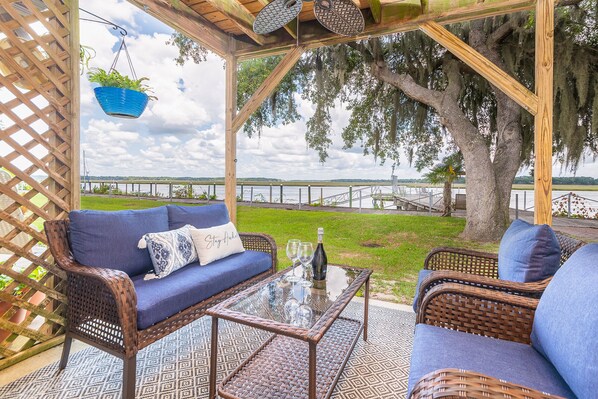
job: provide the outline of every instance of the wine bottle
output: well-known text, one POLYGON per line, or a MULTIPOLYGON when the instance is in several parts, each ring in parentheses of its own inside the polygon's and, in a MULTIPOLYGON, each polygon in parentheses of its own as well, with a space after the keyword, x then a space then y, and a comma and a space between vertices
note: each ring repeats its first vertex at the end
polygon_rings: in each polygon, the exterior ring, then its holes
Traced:
POLYGON ((324 229, 321 226, 318 230, 318 244, 313 257, 312 264, 313 280, 326 280, 327 264, 327 257, 324 249, 323 242, 324 229))

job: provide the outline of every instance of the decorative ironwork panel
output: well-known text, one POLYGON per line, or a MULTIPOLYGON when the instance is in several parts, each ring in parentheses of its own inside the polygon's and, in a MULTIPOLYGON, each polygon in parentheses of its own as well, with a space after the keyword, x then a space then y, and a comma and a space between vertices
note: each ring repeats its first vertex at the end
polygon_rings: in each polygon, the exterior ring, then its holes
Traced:
POLYGON ((254 32, 261 34, 267 34, 275 31, 283 27, 298 16, 302 8, 303 0, 275 0, 263 8, 257 16, 254 22, 253 27, 254 32))
POLYGON ((53 265, 42 224, 45 220, 65 218, 71 209, 78 207, 79 195, 78 138, 79 124, 79 86, 78 1, 40 0, 0 0, 0 369, 62 342, 65 325, 65 274, 53 265))
POLYGON ((365 27, 365 22, 360 9, 350 0, 316 0, 314 4, 314 11, 316 19, 326 28, 335 33, 346 36, 354 36, 362 32, 365 27))

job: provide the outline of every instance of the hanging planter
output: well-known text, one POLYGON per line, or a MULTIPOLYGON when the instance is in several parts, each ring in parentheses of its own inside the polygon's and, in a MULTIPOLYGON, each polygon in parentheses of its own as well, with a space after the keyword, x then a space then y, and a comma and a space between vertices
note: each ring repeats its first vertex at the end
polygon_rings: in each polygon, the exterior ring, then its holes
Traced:
POLYGON ((145 93, 129 89, 116 87, 98 87, 93 90, 97 100, 104 112, 109 116, 127 118, 138 118, 144 111, 149 101, 149 96, 145 93))
POLYGON ((104 112, 109 116, 127 118, 138 118, 144 111, 150 99, 156 99, 156 97, 146 94, 152 90, 144 83, 148 78, 137 78, 123 37, 120 47, 111 68, 107 71, 100 68, 95 68, 89 71, 88 76, 89 81, 101 85, 94 89, 95 96, 104 112), (122 50, 124 49, 133 78, 119 73, 115 68, 122 50))

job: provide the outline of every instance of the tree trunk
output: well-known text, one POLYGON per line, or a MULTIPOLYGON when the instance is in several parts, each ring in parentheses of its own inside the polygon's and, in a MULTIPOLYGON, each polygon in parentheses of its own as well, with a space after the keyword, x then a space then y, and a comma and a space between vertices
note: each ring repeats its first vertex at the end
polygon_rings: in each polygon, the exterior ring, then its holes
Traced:
POLYGON ((443 200, 443 204, 444 210, 442 216, 446 217, 450 217, 451 216, 452 204, 452 183, 448 181, 444 181, 443 200))
MULTIPOLYGON (((384 61, 384 56, 376 51, 380 46, 375 43, 371 46, 372 56, 371 64, 373 76, 403 91, 406 95, 435 109, 439 115, 441 123, 446 127, 463 155, 466 173, 467 219, 463 237, 467 239, 482 241, 498 241, 510 223, 509 207, 512 184, 521 163, 522 140, 521 129, 519 125, 521 108, 500 90, 492 87, 496 97, 497 109, 497 125, 498 135, 492 152, 484 136, 473 124, 460 107, 459 102, 462 86, 460 64, 450 57, 445 58, 443 70, 448 79, 448 84, 443 91, 432 90, 417 83, 410 75, 391 72, 384 61)), ((470 45, 498 66, 505 70, 498 48, 499 41, 511 32, 518 25, 514 19, 500 27, 490 36, 484 34, 483 21, 472 22, 470 33, 470 45)))

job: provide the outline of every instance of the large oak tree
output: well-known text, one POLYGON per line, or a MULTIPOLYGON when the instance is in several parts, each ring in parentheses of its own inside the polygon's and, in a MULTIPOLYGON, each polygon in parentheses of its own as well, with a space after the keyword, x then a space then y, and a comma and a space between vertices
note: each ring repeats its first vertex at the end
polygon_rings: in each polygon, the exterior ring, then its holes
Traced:
MULTIPOLYGON (((296 93, 315 105, 315 112, 307 121, 306 142, 326 161, 331 143, 331 109, 339 101, 352 112, 349 123, 342 132, 345 148, 361 145, 366 154, 373 154, 380 159, 398 162, 401 151, 420 170, 433 164, 443 152, 461 151, 465 165, 467 190, 467 220, 464 236, 471 239, 492 240, 499 239, 509 223, 509 206, 512 182, 523 165, 533 167, 533 117, 500 91, 421 32, 411 32, 314 50, 305 55, 272 95, 243 127, 248 135, 258 134, 264 128, 298 121, 296 93)), ((556 11, 555 40, 555 65, 554 152, 563 167, 575 170, 583 157, 598 154, 598 44, 596 0, 571 0, 561 4, 556 11)), ((452 26, 448 28, 486 57, 532 90, 534 86, 534 13, 518 13, 452 26)), ((279 56, 241 63, 239 74, 238 104, 240 108, 277 63, 279 56)), ((189 54, 202 49, 196 46, 183 52, 189 54)))

